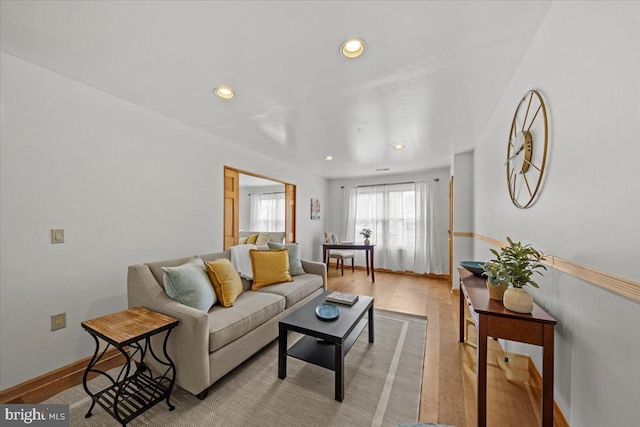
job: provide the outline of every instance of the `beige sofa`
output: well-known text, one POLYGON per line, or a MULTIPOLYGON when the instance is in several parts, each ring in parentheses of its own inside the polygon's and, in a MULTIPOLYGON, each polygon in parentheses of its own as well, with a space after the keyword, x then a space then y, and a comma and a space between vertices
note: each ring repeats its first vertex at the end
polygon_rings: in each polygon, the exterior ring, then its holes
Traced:
MULTIPOLYGON (((293 281, 264 287, 257 291, 250 291, 250 282, 243 279, 244 292, 239 296, 232 307, 225 308, 216 303, 207 313, 184 305, 170 298, 164 291, 162 267, 178 266, 188 261, 191 257, 133 265, 128 268, 127 287, 129 307, 141 306, 179 319, 179 324, 171 333, 167 345, 168 353, 176 365, 176 384, 203 400, 210 386, 278 336, 278 321, 325 290, 327 282, 326 268, 323 263, 301 260, 306 274, 293 277, 293 281)), ((223 257, 230 258, 230 251, 199 256, 206 262, 223 257)), ((164 372, 167 368, 147 359, 148 365, 157 372, 164 372)), ((164 334, 152 337, 154 348, 161 348, 164 334)))

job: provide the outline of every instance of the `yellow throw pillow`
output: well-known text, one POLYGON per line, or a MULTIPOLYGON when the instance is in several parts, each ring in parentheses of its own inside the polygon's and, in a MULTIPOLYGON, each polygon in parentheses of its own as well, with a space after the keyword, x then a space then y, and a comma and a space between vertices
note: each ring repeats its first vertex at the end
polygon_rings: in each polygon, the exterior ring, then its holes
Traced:
POLYGON ((225 258, 222 258, 211 261, 205 263, 208 275, 213 285, 216 295, 222 306, 227 307, 231 307, 236 299, 243 291, 242 281, 239 275, 230 261, 225 258))
POLYGON ((255 246, 259 234, 253 234, 249 236, 248 236, 245 243, 248 244, 254 244, 255 246))
POLYGON ((294 281, 292 280, 289 269, 288 248, 277 250, 249 250, 252 263, 253 279, 252 290, 255 291, 263 287, 278 283, 294 281))

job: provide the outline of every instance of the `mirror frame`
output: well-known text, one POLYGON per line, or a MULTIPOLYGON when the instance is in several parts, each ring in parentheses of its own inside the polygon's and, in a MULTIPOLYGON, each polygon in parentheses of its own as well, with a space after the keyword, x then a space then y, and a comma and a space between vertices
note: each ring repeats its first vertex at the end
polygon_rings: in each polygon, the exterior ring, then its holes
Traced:
POLYGON ((296 185, 277 179, 224 165, 224 188, 223 195, 224 199, 223 220, 223 234, 224 238, 223 245, 224 250, 239 243, 239 199, 240 195, 239 186, 239 175, 244 174, 280 183, 285 185, 285 243, 294 243, 296 239, 295 231, 296 227, 296 185))

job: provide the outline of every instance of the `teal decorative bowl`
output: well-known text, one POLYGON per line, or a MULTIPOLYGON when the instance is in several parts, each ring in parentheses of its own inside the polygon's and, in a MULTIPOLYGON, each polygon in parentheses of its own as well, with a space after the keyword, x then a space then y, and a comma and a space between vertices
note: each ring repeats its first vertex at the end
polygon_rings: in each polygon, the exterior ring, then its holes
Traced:
POLYGON ((340 308, 333 304, 328 303, 324 303, 316 306, 316 314, 318 318, 325 321, 329 321, 334 320, 338 318, 340 314, 340 308))
POLYGON ((483 274, 484 270, 482 268, 482 264, 483 266, 484 262, 476 261, 462 261, 458 264, 468 271, 479 277, 484 277, 483 274))

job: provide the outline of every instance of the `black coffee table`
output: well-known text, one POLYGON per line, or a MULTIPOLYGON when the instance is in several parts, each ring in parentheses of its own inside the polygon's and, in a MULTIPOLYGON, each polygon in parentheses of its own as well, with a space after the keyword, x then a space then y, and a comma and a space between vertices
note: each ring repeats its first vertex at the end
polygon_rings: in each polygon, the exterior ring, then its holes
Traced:
POLYGON ((326 291, 284 318, 279 323, 279 356, 278 377, 283 380, 286 376, 287 355, 334 371, 335 371, 335 400, 342 402, 344 397, 344 357, 368 323, 369 342, 374 343, 373 303, 375 298, 360 295, 358 301, 352 306, 337 304, 340 308, 340 317, 333 321, 324 321, 317 318, 315 310, 318 305, 324 303, 326 298, 332 291, 326 291), (287 350, 287 337, 288 331, 294 331, 306 335, 287 350), (368 320, 363 317, 368 311, 368 320))

